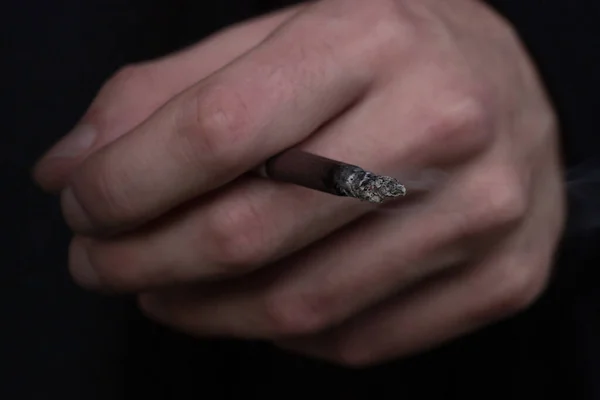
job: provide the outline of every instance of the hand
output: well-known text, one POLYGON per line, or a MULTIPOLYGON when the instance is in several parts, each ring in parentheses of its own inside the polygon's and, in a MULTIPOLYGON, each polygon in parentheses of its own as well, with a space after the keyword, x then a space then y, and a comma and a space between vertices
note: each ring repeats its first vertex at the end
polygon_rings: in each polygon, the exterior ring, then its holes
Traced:
POLYGON ((138 292, 141 306, 150 317, 192 334, 265 339, 295 351, 349 365, 366 365, 423 350, 525 309, 542 293, 551 271, 552 259, 565 216, 555 118, 531 63, 508 24, 475 0, 324 0, 233 28, 182 53, 125 70, 104 87, 77 129, 36 166, 36 179, 48 189, 61 190, 65 217, 76 234, 71 246, 70 268, 75 279, 87 288, 138 292), (275 153, 296 145, 318 154, 356 164, 378 173, 399 174, 408 170, 442 169, 449 178, 417 201, 400 202, 388 210, 290 185, 262 180, 245 173, 275 153))

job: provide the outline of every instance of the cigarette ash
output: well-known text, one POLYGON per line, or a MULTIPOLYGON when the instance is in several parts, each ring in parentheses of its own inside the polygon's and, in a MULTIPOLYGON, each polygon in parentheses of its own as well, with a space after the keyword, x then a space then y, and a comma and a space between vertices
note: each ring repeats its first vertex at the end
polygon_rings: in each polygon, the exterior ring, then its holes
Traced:
POLYGON ((387 176, 380 176, 364 170, 358 167, 343 168, 337 179, 337 188, 341 195, 373 203, 381 203, 387 199, 403 196, 406 194, 406 188, 397 179, 387 176))

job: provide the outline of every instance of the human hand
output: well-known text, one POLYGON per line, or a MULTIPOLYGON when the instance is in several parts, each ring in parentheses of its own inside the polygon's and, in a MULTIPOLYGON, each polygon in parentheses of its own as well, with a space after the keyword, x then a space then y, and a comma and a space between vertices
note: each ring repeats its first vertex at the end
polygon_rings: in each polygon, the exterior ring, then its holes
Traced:
POLYGON ((242 27, 262 32, 254 37, 229 31, 185 53, 124 72, 101 92, 82 124, 95 126, 98 136, 91 148, 77 155, 53 154, 38 164, 36 178, 47 188, 62 189, 64 215, 76 234, 71 247, 70 268, 77 281, 90 288, 140 292, 140 305, 153 318, 193 334, 266 339, 296 351, 350 365, 365 365, 422 350, 524 309, 542 292, 551 270, 552 258, 564 217, 555 118, 531 64, 510 27, 478 1, 466 0, 376 0, 324 0, 293 11, 242 27), (408 170, 444 169, 450 178, 417 201, 400 202, 389 210, 243 174, 274 154, 295 145, 320 154, 394 176, 408 170), (219 40, 235 45, 242 36, 246 42, 202 72, 199 60, 210 60, 219 40), (246 49, 283 22, 267 39, 223 67, 218 67, 246 49))

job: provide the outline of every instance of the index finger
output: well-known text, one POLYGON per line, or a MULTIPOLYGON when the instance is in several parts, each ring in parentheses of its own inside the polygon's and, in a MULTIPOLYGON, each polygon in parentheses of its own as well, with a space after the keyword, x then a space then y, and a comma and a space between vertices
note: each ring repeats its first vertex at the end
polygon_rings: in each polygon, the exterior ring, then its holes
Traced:
POLYGON ((312 10, 300 14, 254 49, 226 67, 174 98, 138 127, 92 156, 82 164, 63 194, 63 209, 67 221, 74 230, 86 234, 130 229, 155 218, 181 204, 229 182, 257 165, 270 156, 303 140, 319 127, 354 102, 367 88, 372 74, 364 63, 359 63, 356 48, 360 39, 353 40, 349 24, 327 24, 326 17, 312 10))

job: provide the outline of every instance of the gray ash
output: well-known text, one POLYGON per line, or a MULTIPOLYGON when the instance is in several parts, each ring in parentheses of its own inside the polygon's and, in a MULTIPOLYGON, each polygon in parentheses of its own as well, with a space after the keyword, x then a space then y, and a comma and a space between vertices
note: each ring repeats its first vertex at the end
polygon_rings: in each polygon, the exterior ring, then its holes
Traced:
POLYGON ((341 168, 335 178, 336 188, 340 195, 354 198, 373 203, 381 203, 387 199, 403 196, 406 194, 406 188, 397 179, 387 176, 380 176, 364 170, 362 168, 348 165, 341 168))

